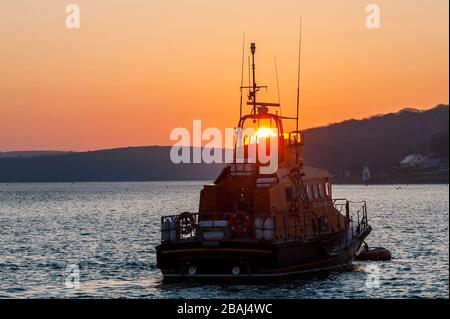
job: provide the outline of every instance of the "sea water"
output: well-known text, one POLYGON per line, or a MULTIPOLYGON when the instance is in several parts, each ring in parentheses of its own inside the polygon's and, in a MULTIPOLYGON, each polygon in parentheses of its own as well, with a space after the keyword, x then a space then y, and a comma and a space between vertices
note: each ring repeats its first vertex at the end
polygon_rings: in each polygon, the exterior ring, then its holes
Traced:
POLYGON ((128 183, 53 183, 31 184, 0 184, 0 298, 191 298, 437 298, 449 298, 449 185, 335 185, 333 197, 367 201, 369 222, 374 229, 367 240, 370 246, 384 246, 392 252, 393 260, 380 262, 355 262, 352 271, 333 272, 286 280, 274 280, 262 283, 163 283, 161 274, 156 267, 155 247, 160 242, 160 216, 198 210, 199 191, 205 182, 132 182, 128 183))

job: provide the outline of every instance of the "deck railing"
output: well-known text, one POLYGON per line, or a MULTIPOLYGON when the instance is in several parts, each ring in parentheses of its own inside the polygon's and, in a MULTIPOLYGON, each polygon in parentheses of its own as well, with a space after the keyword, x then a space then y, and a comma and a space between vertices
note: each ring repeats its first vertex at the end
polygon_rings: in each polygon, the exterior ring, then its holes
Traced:
POLYGON ((367 205, 366 201, 351 201, 344 199, 336 199, 333 201, 335 207, 341 214, 345 214, 347 220, 350 226, 351 234, 348 234, 348 236, 355 237, 353 236, 358 235, 368 227, 367 205))
MULTIPOLYGON (((225 240, 230 241, 286 241, 303 239, 336 231, 325 216, 316 216, 313 211, 302 214, 292 212, 265 216, 256 216, 252 214, 220 213, 194 213, 161 217, 161 241, 166 242, 205 240, 213 242, 225 240)), ((344 218, 347 228, 346 241, 350 241, 368 226, 367 209, 366 201, 354 202, 343 199, 334 199, 333 204, 336 209, 344 218)))

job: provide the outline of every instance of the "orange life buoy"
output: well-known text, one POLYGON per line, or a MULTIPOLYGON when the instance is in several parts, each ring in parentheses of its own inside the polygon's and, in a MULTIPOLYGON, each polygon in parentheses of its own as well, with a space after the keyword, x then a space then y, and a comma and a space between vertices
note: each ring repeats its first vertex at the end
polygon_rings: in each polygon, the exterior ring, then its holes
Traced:
POLYGON ((251 218, 246 212, 242 211, 237 211, 231 215, 229 221, 229 227, 232 234, 232 235, 236 236, 240 236, 250 231, 252 227, 252 220, 251 218))
POLYGON ((186 235, 190 234, 193 230, 195 226, 195 220, 193 215, 189 212, 183 212, 178 216, 176 220, 176 224, 177 232, 180 234, 186 235))

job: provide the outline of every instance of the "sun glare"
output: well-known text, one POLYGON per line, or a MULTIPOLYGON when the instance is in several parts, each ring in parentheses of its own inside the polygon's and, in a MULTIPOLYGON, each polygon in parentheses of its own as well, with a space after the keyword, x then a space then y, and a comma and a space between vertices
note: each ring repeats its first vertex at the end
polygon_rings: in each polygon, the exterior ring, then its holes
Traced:
POLYGON ((259 138, 263 138, 274 137, 277 135, 272 129, 264 127, 260 127, 256 132, 256 136, 259 138))

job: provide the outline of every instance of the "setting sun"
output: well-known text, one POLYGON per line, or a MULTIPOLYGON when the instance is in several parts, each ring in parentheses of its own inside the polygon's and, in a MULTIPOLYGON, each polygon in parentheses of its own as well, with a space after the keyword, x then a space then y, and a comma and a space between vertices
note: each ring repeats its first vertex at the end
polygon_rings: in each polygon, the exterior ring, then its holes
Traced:
POLYGON ((278 135, 272 130, 274 129, 264 127, 260 127, 256 132, 256 136, 259 138, 263 138, 274 137, 278 135))

